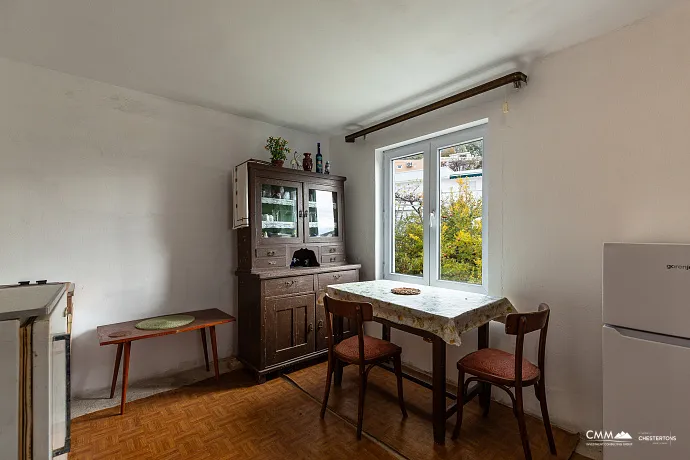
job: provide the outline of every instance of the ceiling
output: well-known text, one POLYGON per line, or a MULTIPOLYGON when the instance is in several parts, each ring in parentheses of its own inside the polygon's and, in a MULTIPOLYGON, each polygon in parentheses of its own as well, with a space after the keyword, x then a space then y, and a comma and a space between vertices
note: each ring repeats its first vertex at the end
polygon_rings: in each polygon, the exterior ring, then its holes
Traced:
POLYGON ((477 82, 509 71, 526 69, 535 58, 623 26, 677 1, 673 0, 246 0, 0 0, 0 56, 182 101, 311 132, 338 132, 380 119, 443 97, 477 82))

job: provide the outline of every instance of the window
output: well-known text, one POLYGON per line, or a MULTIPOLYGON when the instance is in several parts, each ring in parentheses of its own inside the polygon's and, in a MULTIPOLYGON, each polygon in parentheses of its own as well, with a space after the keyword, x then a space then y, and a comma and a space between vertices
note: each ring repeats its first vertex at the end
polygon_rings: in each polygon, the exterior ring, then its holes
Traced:
POLYGON ((386 151, 383 155, 384 171, 383 209, 384 213, 384 278, 423 284, 485 292, 486 212, 483 186, 486 124, 386 151))

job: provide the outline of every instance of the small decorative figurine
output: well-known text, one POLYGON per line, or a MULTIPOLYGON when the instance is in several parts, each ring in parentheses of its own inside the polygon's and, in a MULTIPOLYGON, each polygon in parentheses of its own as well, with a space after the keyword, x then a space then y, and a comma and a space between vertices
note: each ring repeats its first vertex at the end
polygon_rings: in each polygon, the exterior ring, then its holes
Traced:
POLYGON ((299 170, 300 169, 298 157, 298 152, 295 150, 293 154, 293 159, 291 162, 291 168, 297 170, 299 170))
POLYGON ((326 161, 325 168, 324 174, 330 174, 330 161, 326 161))
POLYGON ((323 173, 323 157, 321 153, 320 143, 317 143, 316 167, 316 172, 319 173, 323 173))
POLYGON ((313 161, 311 157, 311 153, 304 153, 304 158, 302 163, 304 171, 312 171, 313 165, 313 161))

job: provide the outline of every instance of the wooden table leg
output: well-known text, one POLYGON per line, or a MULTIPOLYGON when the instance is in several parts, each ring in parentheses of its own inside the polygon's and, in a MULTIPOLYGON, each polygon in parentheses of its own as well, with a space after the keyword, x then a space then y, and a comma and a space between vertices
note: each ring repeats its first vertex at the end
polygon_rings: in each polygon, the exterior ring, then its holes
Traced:
MULTIPOLYGON (((483 409, 483 415, 487 416, 489 412, 491 397, 491 385, 487 383, 481 383, 480 389, 479 400, 480 405, 483 409)), ((478 328, 478 349, 489 348, 489 323, 486 323, 478 328)))
POLYGON ((117 347, 116 357, 111 386, 110 398, 111 400, 114 396, 119 369, 121 361, 122 353, 123 349, 123 345, 121 342, 117 347))
POLYGON ((390 326, 383 324, 382 325, 382 339, 388 341, 390 341, 391 335, 391 330, 390 326))
MULTIPOLYGON (((342 340, 343 334, 343 317, 333 315, 333 324, 334 344, 338 343, 342 340)), ((342 361, 336 358, 334 365, 335 365, 334 374, 334 385, 339 387, 342 383, 343 367, 342 361)))
POLYGON ((120 411, 120 415, 124 415, 125 411, 126 397, 128 381, 129 369, 130 357, 131 341, 124 343, 124 357, 123 370, 122 387, 121 402, 120 411))
POLYGON ((218 381, 220 377, 219 370, 218 354, 217 345, 215 326, 210 326, 209 328, 210 332, 214 364, 215 377, 218 381))
POLYGON ((210 370, 207 346, 206 328, 202 328, 198 331, 200 331, 202 341, 202 345, 204 354, 206 370, 207 372, 210 370))
POLYGON ((432 378, 433 384, 433 399, 432 412, 434 441, 438 444, 443 445, 445 441, 446 409, 446 344, 440 337, 432 338, 433 368, 433 374, 432 378))

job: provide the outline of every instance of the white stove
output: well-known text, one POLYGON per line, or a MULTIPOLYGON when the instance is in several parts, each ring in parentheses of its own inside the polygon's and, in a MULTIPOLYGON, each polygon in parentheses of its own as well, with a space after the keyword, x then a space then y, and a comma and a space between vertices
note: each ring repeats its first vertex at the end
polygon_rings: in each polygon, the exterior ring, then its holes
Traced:
POLYGON ((3 459, 40 460, 55 458, 66 458, 70 445, 69 375, 70 337, 68 330, 68 291, 71 283, 43 283, 0 287, 0 363, 4 371, 0 374, 0 451, 3 459))

